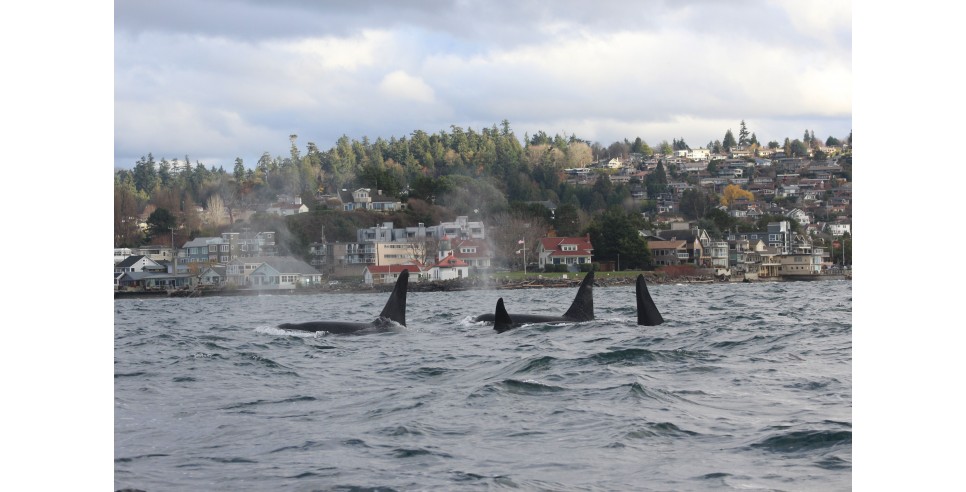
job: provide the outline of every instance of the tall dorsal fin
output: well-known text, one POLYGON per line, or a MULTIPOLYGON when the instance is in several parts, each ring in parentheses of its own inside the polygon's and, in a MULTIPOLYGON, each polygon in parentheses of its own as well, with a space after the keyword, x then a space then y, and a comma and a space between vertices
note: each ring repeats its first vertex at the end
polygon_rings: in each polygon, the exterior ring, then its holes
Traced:
POLYGON ((636 291, 637 313, 638 318, 637 325, 654 326, 662 324, 664 320, 648 292, 644 277, 642 274, 638 276, 636 283, 636 291))
POLYGON ((406 326, 406 301, 409 272, 407 268, 401 272, 397 280, 393 290, 384 308, 378 317, 388 319, 401 325, 406 326))
POLYGON ((568 310, 564 315, 564 317, 578 321, 589 321, 594 319, 593 289, 594 275, 594 271, 589 271, 581 283, 577 293, 572 304, 568 310))
POLYGON ((494 320, 494 328, 499 334, 512 328, 513 328, 513 322, 505 308, 502 296, 498 300, 496 306, 494 320))

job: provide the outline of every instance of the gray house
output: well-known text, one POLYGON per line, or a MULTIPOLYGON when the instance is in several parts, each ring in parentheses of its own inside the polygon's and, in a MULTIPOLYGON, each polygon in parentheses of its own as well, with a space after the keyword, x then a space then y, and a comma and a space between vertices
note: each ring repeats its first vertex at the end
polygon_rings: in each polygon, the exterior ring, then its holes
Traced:
POLYGON ((322 274, 310 265, 301 260, 290 257, 268 257, 248 275, 248 283, 253 289, 266 290, 292 290, 298 287, 319 286, 322 282, 322 274))

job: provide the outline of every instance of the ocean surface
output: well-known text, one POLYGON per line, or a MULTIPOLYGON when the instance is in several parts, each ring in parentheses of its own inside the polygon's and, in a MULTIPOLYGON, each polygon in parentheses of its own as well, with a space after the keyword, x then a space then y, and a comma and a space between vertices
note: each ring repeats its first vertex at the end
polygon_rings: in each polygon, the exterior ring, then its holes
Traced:
POLYGON ((596 320, 583 323, 536 323, 499 334, 473 317, 491 311, 502 296, 509 312, 563 315, 577 291, 573 288, 408 293, 407 326, 365 335, 333 335, 285 332, 276 328, 279 323, 324 320, 371 322, 381 310, 389 293, 292 295, 114 300, 114 486, 148 491, 477 490, 497 489, 611 491, 787 490, 839 491, 852 489, 852 290, 850 281, 650 285, 648 290, 667 322, 657 327, 636 326, 634 286, 594 287, 596 320))

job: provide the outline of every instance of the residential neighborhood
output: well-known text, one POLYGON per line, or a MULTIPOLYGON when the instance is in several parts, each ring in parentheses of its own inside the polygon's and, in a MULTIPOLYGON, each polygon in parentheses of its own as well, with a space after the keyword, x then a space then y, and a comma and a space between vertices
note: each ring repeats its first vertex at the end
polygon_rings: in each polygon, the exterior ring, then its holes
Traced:
MULTIPOLYGON (((578 228, 570 234, 561 234, 556 220, 566 207, 556 199, 521 202, 530 211, 538 210, 548 218, 537 229, 526 227, 511 238, 510 225, 483 214, 459 215, 434 223, 396 224, 393 218, 412 209, 414 190, 391 194, 380 188, 357 186, 326 193, 322 187, 312 195, 280 194, 256 208, 209 206, 194 209, 207 229, 221 228, 222 233, 189 237, 174 228, 152 236, 162 242, 137 247, 115 248, 115 290, 246 289, 263 291, 321 288, 343 282, 372 286, 393 283, 403 269, 409 270, 414 282, 470 279, 514 269, 530 273, 624 270, 637 253, 645 252, 648 269, 688 267, 721 280, 811 279, 831 275, 850 275, 851 209, 851 149, 846 144, 822 145, 813 142, 807 155, 790 155, 781 146, 735 146, 723 155, 720 149, 687 148, 664 154, 631 153, 600 158, 585 166, 558 170, 561 189, 594 192, 607 202, 611 194, 623 196, 620 208, 646 225, 633 231, 641 251, 626 251, 623 263, 619 252, 603 254, 594 242, 625 231, 598 230, 596 238, 578 228), (351 214, 363 212, 386 218, 373 226, 356 228, 353 238, 343 232, 329 239, 323 226, 315 239, 302 246, 278 242, 285 226, 259 231, 251 217, 278 217, 280 221, 299 218, 317 211, 351 214)), ((139 218, 139 228, 147 234, 149 215, 157 209, 149 206, 139 218)), ((580 206, 602 207, 581 199, 580 206)), ((588 218, 577 216, 585 230, 588 218)))

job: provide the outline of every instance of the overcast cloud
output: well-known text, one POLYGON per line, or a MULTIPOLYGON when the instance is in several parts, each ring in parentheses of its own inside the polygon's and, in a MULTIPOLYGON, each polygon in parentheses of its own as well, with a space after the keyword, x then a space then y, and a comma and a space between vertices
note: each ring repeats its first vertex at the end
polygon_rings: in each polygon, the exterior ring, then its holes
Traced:
POLYGON ((722 138, 729 128, 737 135, 741 119, 761 142, 801 138, 807 128, 821 139, 846 137, 852 130, 852 2, 831 0, 665 1, 348 1, 124 1, 114 2, 114 166, 130 169, 140 156, 197 161, 230 169, 238 156, 251 168, 262 154, 288 155, 289 135, 296 133, 301 150, 310 142, 327 151, 343 133, 353 139, 403 137, 417 130, 434 133, 456 127, 479 129, 507 120, 519 138, 538 131, 582 138, 604 144, 640 137, 652 145, 682 137, 694 148, 722 138))

